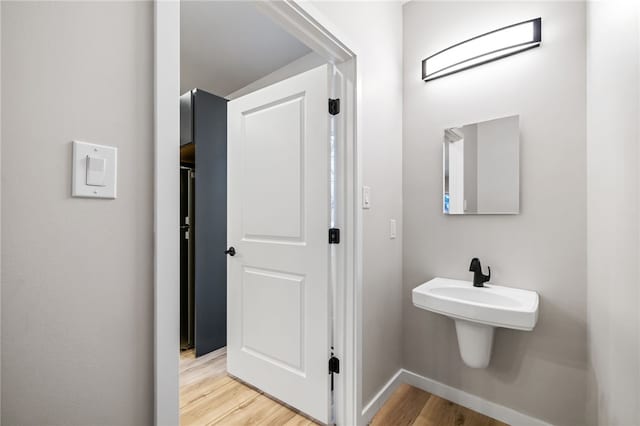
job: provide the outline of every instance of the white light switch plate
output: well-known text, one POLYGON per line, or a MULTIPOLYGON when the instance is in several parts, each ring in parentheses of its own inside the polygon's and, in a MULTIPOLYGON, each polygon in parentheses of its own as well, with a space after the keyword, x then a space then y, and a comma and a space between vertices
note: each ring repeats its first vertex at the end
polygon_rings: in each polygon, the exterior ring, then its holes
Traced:
POLYGON ((363 186, 362 189, 362 208, 365 209, 370 209, 371 207, 371 188, 368 186, 363 186))
MULTIPOLYGON (((72 168, 72 197, 98 198, 115 199, 116 195, 117 173, 117 148, 115 147, 93 144, 77 141, 73 141, 72 168), (90 158, 95 159, 104 160, 104 174, 97 175, 88 172, 87 168, 90 158)), ((98 161, 99 166, 102 161, 98 161)), ((97 162, 94 159, 93 164, 97 162)))
POLYGON ((389 224, 389 238, 391 239, 395 239, 397 236, 397 223, 395 219, 390 219, 389 224))

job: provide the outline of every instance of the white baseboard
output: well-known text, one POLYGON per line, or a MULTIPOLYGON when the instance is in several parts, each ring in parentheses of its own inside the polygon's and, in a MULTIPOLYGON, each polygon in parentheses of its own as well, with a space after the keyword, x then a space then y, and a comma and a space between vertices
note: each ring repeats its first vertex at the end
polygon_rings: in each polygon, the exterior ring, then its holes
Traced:
POLYGON ((400 369, 382 388, 365 407, 362 412, 362 424, 367 425, 401 383, 405 383, 485 415, 508 424, 516 426, 551 426, 550 424, 541 420, 466 392, 404 369, 400 369))
POLYGON ((538 419, 501 405, 431 379, 403 369, 400 378, 401 382, 411 385, 475 411, 511 425, 524 426, 551 426, 550 424, 538 419))
POLYGON ((393 376, 369 402, 364 408, 361 414, 361 425, 367 425, 388 399, 402 382, 401 377, 404 370, 400 368, 393 376))

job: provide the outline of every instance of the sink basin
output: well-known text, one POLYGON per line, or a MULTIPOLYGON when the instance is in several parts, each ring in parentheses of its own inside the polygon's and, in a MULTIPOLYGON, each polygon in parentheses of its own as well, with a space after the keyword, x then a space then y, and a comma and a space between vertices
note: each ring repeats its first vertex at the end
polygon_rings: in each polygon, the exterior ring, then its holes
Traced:
POLYGON ((485 287, 474 287, 471 282, 441 278, 436 278, 413 289, 413 302, 415 306, 452 317, 494 326, 522 330, 532 330, 537 322, 539 298, 537 292, 490 284, 485 284, 485 287))
POLYGON ((537 292, 490 284, 485 284, 485 287, 474 287, 471 282, 441 278, 436 278, 413 289, 412 294, 413 303, 417 307, 450 317, 455 320, 461 355, 467 365, 477 368, 487 367, 490 359, 494 328, 499 327, 530 331, 535 327, 538 317, 539 298, 537 292))

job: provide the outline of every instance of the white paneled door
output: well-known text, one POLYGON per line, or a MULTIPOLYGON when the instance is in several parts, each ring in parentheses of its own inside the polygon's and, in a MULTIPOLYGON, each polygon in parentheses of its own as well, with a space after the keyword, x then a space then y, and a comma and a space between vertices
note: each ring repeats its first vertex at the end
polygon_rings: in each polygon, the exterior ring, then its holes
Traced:
POLYGON ((325 424, 329 421, 329 387, 328 360, 330 356, 329 256, 328 233, 330 214, 330 159, 328 103, 330 68, 324 65, 231 101, 228 105, 228 244, 234 248, 236 254, 228 257, 228 372, 325 424))

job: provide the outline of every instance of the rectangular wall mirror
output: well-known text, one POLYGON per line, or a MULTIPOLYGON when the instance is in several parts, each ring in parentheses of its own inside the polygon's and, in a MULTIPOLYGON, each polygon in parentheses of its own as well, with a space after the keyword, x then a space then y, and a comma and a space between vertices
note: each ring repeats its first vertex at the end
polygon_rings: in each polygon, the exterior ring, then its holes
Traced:
POLYGON ((443 145, 443 213, 451 215, 474 214, 519 214, 519 115, 507 117, 445 129, 443 145))

